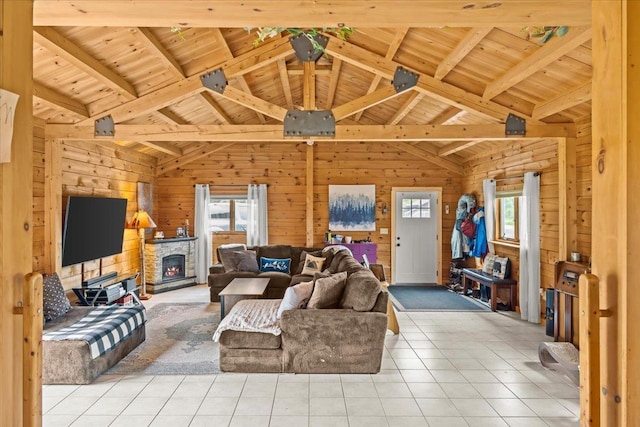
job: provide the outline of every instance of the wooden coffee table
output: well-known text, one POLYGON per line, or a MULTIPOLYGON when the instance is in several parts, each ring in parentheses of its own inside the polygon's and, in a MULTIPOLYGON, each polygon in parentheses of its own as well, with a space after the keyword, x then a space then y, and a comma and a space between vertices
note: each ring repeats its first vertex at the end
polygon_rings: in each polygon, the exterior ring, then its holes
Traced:
POLYGON ((221 305, 221 319, 223 319, 229 312, 234 305, 239 301, 245 299, 257 298, 264 295, 266 289, 270 279, 268 278, 235 278, 219 293, 221 305))

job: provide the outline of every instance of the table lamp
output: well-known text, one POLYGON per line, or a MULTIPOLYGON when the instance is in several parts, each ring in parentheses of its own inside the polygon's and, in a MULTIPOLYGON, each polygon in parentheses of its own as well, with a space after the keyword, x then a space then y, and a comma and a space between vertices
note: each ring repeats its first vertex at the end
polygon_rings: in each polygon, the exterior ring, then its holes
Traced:
POLYGON ((127 228, 139 230, 138 231, 140 238, 141 264, 141 293, 139 297, 142 300, 148 300, 152 296, 146 293, 145 261, 145 229, 158 227, 145 210, 138 210, 127 224, 127 228))

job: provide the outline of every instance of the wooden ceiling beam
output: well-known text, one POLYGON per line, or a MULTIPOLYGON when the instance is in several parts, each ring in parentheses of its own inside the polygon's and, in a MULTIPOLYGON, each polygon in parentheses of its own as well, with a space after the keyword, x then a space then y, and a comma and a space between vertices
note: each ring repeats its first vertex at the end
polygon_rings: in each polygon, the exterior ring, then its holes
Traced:
POLYGON ((59 56, 63 59, 129 100, 134 99, 138 96, 134 87, 122 77, 86 52, 54 29, 49 27, 34 27, 34 42, 36 42, 51 52, 59 56))
POLYGON ((395 125, 399 123, 415 106, 419 104, 425 95, 419 92, 413 91, 409 98, 398 110, 394 115, 387 123, 389 125, 395 125))
POLYGON ((157 111, 159 117, 164 121, 170 124, 186 125, 190 124, 188 121, 181 117, 177 114, 167 108, 162 108, 157 111))
MULTIPOLYGON (((499 141, 524 140, 537 140, 541 138, 576 137, 576 126, 572 123, 527 125, 527 136, 506 136, 504 124, 466 125, 398 125, 394 126, 380 125, 336 125, 336 137, 313 137, 318 141, 368 141, 373 142, 396 141, 459 141, 480 139, 499 141)), ((285 137, 282 124, 264 125, 138 125, 116 124, 114 138, 121 140, 165 141, 170 142, 182 141, 237 142, 273 142, 282 141, 301 142, 306 141, 306 137, 285 137)), ((45 129, 46 137, 73 140, 105 140, 105 137, 95 137, 93 125, 87 126, 56 124, 48 124, 45 129)))
MULTIPOLYGON (((304 76, 304 66, 296 64, 294 65, 288 65, 287 70, 288 74, 292 76, 304 76)), ((330 76, 333 68, 330 66, 324 65, 320 65, 316 64, 316 76, 330 76)))
POLYGON ((485 141, 486 140, 480 139, 481 140, 458 141, 451 143, 439 148, 437 151, 437 155, 441 157, 445 157, 456 153, 465 149, 473 146, 485 141))
POLYGON ((212 111, 217 120, 223 124, 234 124, 232 120, 225 112, 220 106, 219 104, 208 91, 200 93, 200 98, 203 103, 212 111))
POLYGON ((294 110, 293 101, 291 88, 289 78, 287 65, 285 59, 281 59, 276 62, 277 63, 280 79, 288 110, 294 110))
POLYGON ((67 96, 45 86, 38 82, 34 81, 33 84, 33 96, 50 106, 56 109, 62 109, 67 112, 71 113, 75 116, 79 116, 85 118, 89 118, 89 113, 87 107, 81 103, 67 96))
POLYGON ((256 97, 247 93, 229 86, 227 86, 222 94, 213 91, 209 92, 216 96, 224 98, 243 106, 259 112, 265 115, 277 119, 275 120, 283 121, 287 111, 286 109, 277 105, 256 97))
POLYGON ((161 142, 155 141, 157 142, 147 141, 136 141, 145 146, 169 155, 174 157, 178 156, 182 156, 183 153, 181 149, 170 144, 166 142, 161 142))
MULTIPOLYGON (((164 87, 153 92, 95 115, 79 124, 84 125, 93 125, 95 120, 110 114, 117 124, 157 110, 190 97, 206 90, 200 80, 200 73, 164 87)), ((221 61, 207 71, 213 71, 222 67, 228 79, 251 72, 266 64, 274 62, 294 52, 287 39, 275 39, 233 59, 221 61)))
POLYGON ((325 108, 327 109, 331 109, 334 101, 340 74, 342 64, 342 60, 335 58, 333 60, 331 75, 330 78, 329 86, 325 108))
POLYGON ((374 106, 401 95, 404 92, 397 92, 393 86, 389 85, 376 91, 355 99, 332 109, 336 122, 358 112, 374 106))
POLYGON ((394 142, 394 146, 401 149, 406 152, 440 167, 445 169, 458 175, 463 175, 463 169, 460 164, 440 157, 434 152, 432 152, 425 147, 420 147, 404 142, 394 142))
POLYGON ((154 35, 149 28, 140 27, 132 30, 153 56, 157 58, 180 80, 186 78, 186 75, 182 67, 175 58, 162 44, 154 35))
POLYGON ((287 0, 246 0, 239 2, 224 0, 192 0, 188 2, 159 0, 132 1, 124 0, 97 1, 93 0, 34 0, 34 25, 64 26, 171 27, 179 24, 185 27, 224 28, 239 28, 271 26, 275 24, 292 27, 339 27, 346 24, 356 28, 431 27, 444 27, 510 26, 518 28, 534 25, 591 25, 591 0, 527 0, 471 3, 467 0, 378 0, 374 3, 367 1, 343 0, 315 0, 307 4, 300 4, 287 0))
POLYGON ((533 108, 533 117, 537 120, 550 116, 556 113, 591 100, 592 96, 592 83, 590 80, 572 90, 557 97, 537 105, 533 108))
POLYGON ((491 99, 519 83, 540 70, 591 39, 592 35, 591 27, 579 27, 575 28, 571 28, 565 36, 561 37, 555 37, 539 48, 532 54, 520 62, 500 77, 488 85, 483 94, 483 99, 491 99))
MULTIPOLYGON (((391 60, 393 59, 404 39, 409 29, 407 28, 400 28, 395 34, 388 48, 386 53, 385 58, 391 60)), ((374 92, 378 87, 382 79, 382 77, 376 74, 373 79, 367 91, 367 94, 374 92)), ((361 110, 361 111, 357 113, 354 119, 357 123, 360 119, 365 110, 361 110)))
MULTIPOLYGON (((229 59, 233 59, 234 56, 224 36, 219 28, 212 28, 211 31, 219 44, 220 44, 228 60, 229 59)), ((254 95, 253 94, 243 74, 235 78, 244 92, 250 95, 254 95)), ((266 121, 265 116, 256 110, 255 113, 260 122, 264 124, 266 121)))
POLYGON ((428 123, 434 125, 443 125, 448 121, 464 113, 464 111, 459 109, 455 107, 450 106, 441 112, 428 123))
POLYGON ((303 78, 303 110, 316 110, 316 80, 315 67, 316 65, 314 61, 307 61, 303 63, 305 72, 303 78))
MULTIPOLYGON (((451 84, 436 79, 428 75, 412 70, 419 78, 417 84, 414 89, 441 102, 464 110, 468 110, 494 122, 504 121, 509 113, 514 113, 521 117, 527 119, 527 123, 540 124, 532 120, 530 116, 522 112, 516 111, 481 97, 451 84)), ((328 36, 330 40, 325 50, 329 54, 370 72, 378 74, 392 81, 395 70, 402 65, 374 53, 333 36, 328 36)))
POLYGON ((228 148, 234 145, 234 143, 218 144, 203 144, 192 150, 182 155, 177 159, 171 159, 158 164, 156 171, 156 176, 160 176, 164 173, 177 169, 201 158, 208 156, 208 155, 228 148))
POLYGON ((485 27, 481 28, 472 28, 466 35, 447 56, 443 60, 438 66, 434 75, 436 79, 441 80, 459 63, 465 58, 470 51, 474 49, 477 44, 492 30, 492 27, 485 27))

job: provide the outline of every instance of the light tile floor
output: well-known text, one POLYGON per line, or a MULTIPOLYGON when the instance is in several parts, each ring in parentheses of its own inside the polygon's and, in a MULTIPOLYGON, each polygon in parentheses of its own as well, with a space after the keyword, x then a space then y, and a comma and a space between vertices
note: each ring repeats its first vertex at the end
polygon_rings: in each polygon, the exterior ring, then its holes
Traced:
MULTIPOLYGON (((579 390, 568 379, 541 367, 537 357, 538 342, 549 340, 542 327, 521 321, 513 313, 469 312, 398 312, 401 335, 387 335, 381 373, 373 375, 226 374, 197 376, 102 376, 91 385, 50 385, 43 388, 44 426, 161 426, 340 427, 487 426, 578 426, 579 390)), ((208 287, 198 286, 153 296, 145 305, 149 307, 161 302, 208 302, 208 287)))

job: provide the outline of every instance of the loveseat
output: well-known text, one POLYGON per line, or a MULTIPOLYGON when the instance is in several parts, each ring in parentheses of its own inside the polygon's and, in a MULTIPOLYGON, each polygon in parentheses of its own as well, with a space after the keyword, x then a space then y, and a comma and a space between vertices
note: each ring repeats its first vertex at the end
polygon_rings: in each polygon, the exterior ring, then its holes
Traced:
POLYGON ((301 257, 303 252, 318 254, 323 248, 316 248, 296 247, 288 245, 269 245, 253 247, 247 247, 241 244, 220 246, 217 250, 218 259, 222 262, 210 267, 210 273, 208 277, 208 284, 210 288, 210 302, 220 302, 219 292, 235 278, 252 278, 257 277, 270 279, 264 297, 275 299, 282 298, 287 288, 291 285, 312 279, 313 275, 302 275, 301 261, 304 262, 306 255, 301 257), (289 269, 285 271, 259 271, 262 258, 273 260, 288 260, 289 269), (247 258, 240 260, 233 256, 238 252, 245 254, 248 250, 254 253, 255 263, 249 265, 247 258))
MULTIPOLYGON (((373 274, 345 251, 341 251, 334 254, 326 270, 321 274, 316 273, 313 279, 313 289, 308 308, 296 308, 282 311, 279 321, 275 318, 276 312, 284 301, 265 299, 240 301, 222 321, 214 338, 219 340, 220 370, 227 372, 343 373, 377 373, 380 369, 387 326, 387 306, 388 294, 373 274), (311 308, 317 292, 332 281, 340 284, 339 294, 332 295, 336 302, 327 306, 336 308, 324 308, 320 303, 311 308), (251 331, 247 328, 227 329, 246 321, 256 316, 258 323, 268 326, 270 332, 251 331)), ((330 287, 329 293, 339 288, 330 287)), ((297 287, 306 285, 300 282, 297 287)))

